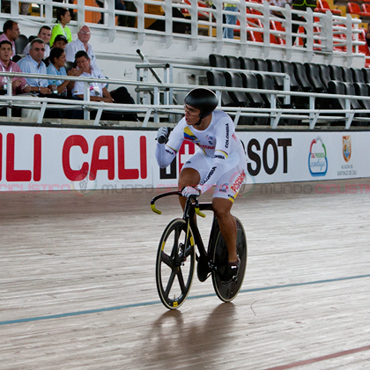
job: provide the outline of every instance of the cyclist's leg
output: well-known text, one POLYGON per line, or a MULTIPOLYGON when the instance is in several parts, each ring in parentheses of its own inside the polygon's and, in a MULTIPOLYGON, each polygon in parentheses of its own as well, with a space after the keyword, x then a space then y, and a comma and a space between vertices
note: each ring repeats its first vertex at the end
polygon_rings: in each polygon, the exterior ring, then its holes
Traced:
MULTIPOLYGON (((191 186, 195 187, 208 172, 210 167, 209 160, 205 157, 204 152, 198 151, 185 163, 179 175, 178 188, 180 192, 185 186, 191 186)), ((185 206, 186 198, 181 196, 179 197, 182 208, 185 206)))
POLYGON ((231 215, 231 209, 233 202, 228 199, 218 197, 214 197, 212 203, 213 208, 215 215, 217 218, 221 234, 224 238, 228 251, 228 259, 229 263, 233 263, 238 261, 238 257, 236 249, 237 230, 235 218, 231 215))
POLYGON ((231 215, 231 209, 234 201, 245 178, 245 160, 243 155, 240 155, 239 163, 236 164, 235 167, 231 168, 221 176, 216 185, 213 200, 213 208, 219 224, 221 234, 223 235, 228 251, 228 259, 229 263, 238 263, 238 258, 236 248, 237 230, 235 218, 231 215))

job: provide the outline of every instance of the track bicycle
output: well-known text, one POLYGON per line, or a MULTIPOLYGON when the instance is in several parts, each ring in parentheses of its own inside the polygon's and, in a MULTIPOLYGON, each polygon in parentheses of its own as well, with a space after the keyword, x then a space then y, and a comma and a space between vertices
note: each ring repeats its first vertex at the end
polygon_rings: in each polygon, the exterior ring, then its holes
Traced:
MULTIPOLYGON (((211 275, 214 289, 218 297, 224 302, 228 302, 234 299, 242 286, 247 262, 247 247, 245 231, 241 222, 235 217, 237 228, 237 253, 241 262, 237 276, 226 283, 223 279, 228 261, 228 254, 226 245, 215 216, 213 218, 208 247, 206 252, 195 218, 195 214, 205 218, 203 211, 213 211, 211 203, 199 203, 197 197, 192 196, 187 199, 183 213, 183 217, 172 220, 165 229, 160 240, 156 261, 156 283, 159 296, 164 306, 170 309, 177 309, 183 304, 187 297, 191 287, 196 261, 197 267, 198 279, 203 282, 211 275), (197 248, 199 254, 195 253, 197 248)), ((181 195, 180 191, 172 191, 155 196, 151 201, 151 207, 154 212, 162 214, 155 206, 155 202, 161 198, 174 195, 181 195)))

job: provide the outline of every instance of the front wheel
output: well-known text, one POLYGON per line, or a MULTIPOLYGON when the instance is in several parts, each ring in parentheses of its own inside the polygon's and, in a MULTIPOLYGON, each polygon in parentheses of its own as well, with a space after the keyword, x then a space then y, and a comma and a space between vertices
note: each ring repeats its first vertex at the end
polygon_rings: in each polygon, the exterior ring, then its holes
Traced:
POLYGON ((245 273, 247 262, 247 244, 245 232, 242 224, 239 219, 235 218, 237 226, 237 253, 241 262, 240 265, 238 274, 236 278, 230 282, 226 283, 221 280, 228 262, 228 254, 226 244, 217 224, 214 226, 217 228, 214 248, 210 251, 214 266, 212 274, 212 280, 215 291, 217 295, 222 301, 227 302, 232 301, 237 295, 242 285, 245 273))
POLYGON ((163 304, 169 309, 177 309, 185 300, 189 292, 191 285, 194 271, 195 261, 195 249, 193 233, 191 229, 183 219, 175 219, 167 226, 162 235, 158 249, 156 263, 156 283, 159 296, 163 304))

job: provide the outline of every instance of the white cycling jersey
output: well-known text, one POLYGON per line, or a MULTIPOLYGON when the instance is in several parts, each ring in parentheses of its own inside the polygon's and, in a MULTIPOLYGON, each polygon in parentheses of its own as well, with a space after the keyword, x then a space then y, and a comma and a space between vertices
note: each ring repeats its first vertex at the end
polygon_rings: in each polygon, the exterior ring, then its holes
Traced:
POLYGON ((197 187, 202 193, 217 184, 215 196, 234 199, 245 177, 246 165, 246 157, 240 140, 236 135, 233 122, 230 117, 222 111, 213 111, 210 125, 204 130, 199 130, 194 126, 187 125, 185 118, 182 118, 178 124, 171 133, 168 141, 166 145, 157 143, 156 156, 159 166, 163 168, 168 166, 173 160, 180 148, 184 140, 190 141, 197 145, 201 150, 186 162, 183 168, 189 167, 195 169, 200 173, 201 181, 197 187))

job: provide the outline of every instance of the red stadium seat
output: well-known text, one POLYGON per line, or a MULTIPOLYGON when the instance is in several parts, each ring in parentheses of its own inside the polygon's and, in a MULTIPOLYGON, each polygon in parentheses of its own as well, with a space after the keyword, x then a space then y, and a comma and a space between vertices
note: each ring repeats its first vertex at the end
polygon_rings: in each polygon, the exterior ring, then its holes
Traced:
POLYGON ((362 12, 365 14, 369 14, 365 16, 370 17, 370 4, 365 4, 364 2, 361 6, 362 12))
MULTIPOLYGON (((276 31, 285 32, 285 28, 283 27, 281 22, 275 21, 270 21, 270 29, 276 31)), ((286 44, 286 42, 283 34, 279 35, 275 35, 275 39, 276 38, 278 44, 282 45, 286 44)))
POLYGON ((328 11, 332 12, 333 15, 341 15, 341 11, 337 9, 331 9, 328 4, 325 0, 318 0, 317 3, 317 8, 314 10, 322 13, 326 13, 326 11, 328 11))
MULTIPOLYGON (((361 11, 359 4, 351 2, 348 2, 347 7, 348 13, 358 15, 362 17, 370 17, 370 12, 365 11, 361 11)), ((370 4, 364 4, 362 5, 366 5, 370 6, 370 4)))

